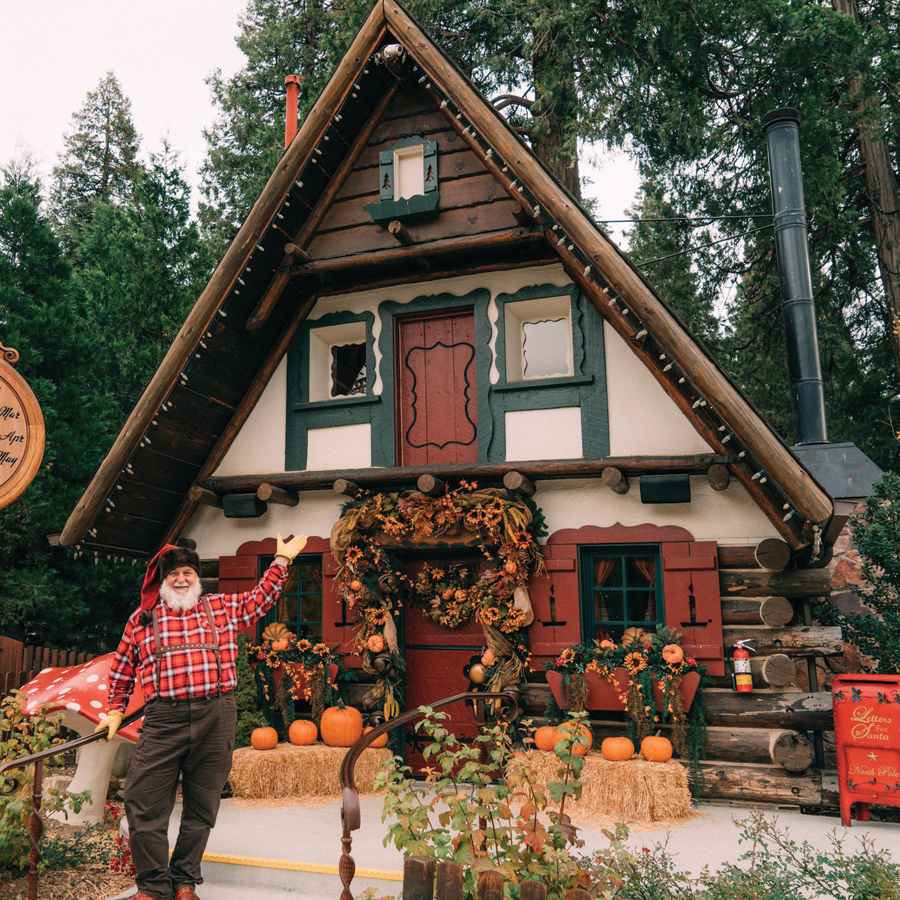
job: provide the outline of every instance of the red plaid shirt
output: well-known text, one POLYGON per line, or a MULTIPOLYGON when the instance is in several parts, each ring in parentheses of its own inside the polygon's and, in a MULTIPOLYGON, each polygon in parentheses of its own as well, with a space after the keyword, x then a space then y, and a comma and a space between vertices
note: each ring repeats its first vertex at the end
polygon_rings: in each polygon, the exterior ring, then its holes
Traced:
MULTIPOLYGON (((112 664, 109 685, 109 711, 124 711, 139 671, 144 699, 184 699, 216 693, 218 683, 215 653, 210 649, 183 650, 161 655, 161 685, 158 694, 156 687, 156 659, 152 622, 144 627, 138 623, 139 609, 130 616, 112 664)), ((272 563, 254 590, 235 594, 206 594, 218 630, 222 691, 231 691, 236 687, 237 634, 240 628, 250 626, 273 606, 280 594, 288 569, 281 564, 272 563)), ((158 605, 160 640, 163 646, 191 643, 212 643, 212 634, 202 602, 188 612, 174 612, 161 600, 158 605)))

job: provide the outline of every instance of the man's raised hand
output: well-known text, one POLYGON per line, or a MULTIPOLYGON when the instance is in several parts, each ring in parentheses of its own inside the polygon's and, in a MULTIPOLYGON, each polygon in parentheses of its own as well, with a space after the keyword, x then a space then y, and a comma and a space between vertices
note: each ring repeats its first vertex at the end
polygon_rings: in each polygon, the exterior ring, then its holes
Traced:
POLYGON ((276 557, 283 557, 290 563, 296 555, 302 552, 307 542, 307 536, 302 534, 297 536, 286 542, 282 538, 280 534, 276 534, 276 557))

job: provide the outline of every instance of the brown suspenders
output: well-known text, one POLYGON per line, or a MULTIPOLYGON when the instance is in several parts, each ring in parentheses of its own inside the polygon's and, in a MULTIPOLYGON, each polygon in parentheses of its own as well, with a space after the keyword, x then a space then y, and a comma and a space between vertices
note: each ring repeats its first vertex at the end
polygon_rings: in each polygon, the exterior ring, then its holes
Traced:
POLYGON ((212 632, 212 642, 187 643, 163 646, 161 645, 158 615, 159 615, 159 606, 154 607, 152 616, 156 679, 154 699, 159 699, 161 680, 162 656, 177 651, 193 649, 205 649, 212 650, 215 656, 217 671, 217 694, 222 690, 220 648, 218 638, 218 632, 207 596, 203 594, 200 598, 212 632))

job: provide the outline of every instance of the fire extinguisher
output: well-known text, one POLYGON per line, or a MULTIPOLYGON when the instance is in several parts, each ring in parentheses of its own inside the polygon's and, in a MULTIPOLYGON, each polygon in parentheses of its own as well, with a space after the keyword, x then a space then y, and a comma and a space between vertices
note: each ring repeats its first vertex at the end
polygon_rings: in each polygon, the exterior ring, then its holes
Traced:
POLYGON ((752 678, 750 664, 750 652, 754 648, 746 646, 753 642, 751 638, 738 641, 733 645, 732 668, 733 689, 738 692, 753 693, 752 678))

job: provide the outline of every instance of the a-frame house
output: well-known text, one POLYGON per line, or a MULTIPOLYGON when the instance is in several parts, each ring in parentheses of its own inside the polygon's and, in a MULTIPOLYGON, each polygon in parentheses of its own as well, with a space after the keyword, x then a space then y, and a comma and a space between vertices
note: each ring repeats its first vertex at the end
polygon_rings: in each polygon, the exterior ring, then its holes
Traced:
MULTIPOLYGON (((165 541, 191 538, 223 591, 251 586, 274 549, 275 532, 310 534, 303 572, 278 612, 288 624, 339 646, 354 665, 354 620, 334 590, 329 538, 345 499, 333 489, 398 490, 424 476, 453 485, 460 479, 532 492, 547 521, 547 576, 529 585, 535 618, 527 630, 534 662, 525 698, 539 718, 547 695, 540 664, 569 646, 634 625, 664 623, 684 634, 684 648, 707 666, 715 684, 706 697, 710 732, 705 792, 711 796, 816 804, 822 797, 821 765, 806 767, 807 734, 831 729, 830 697, 798 686, 797 674, 814 656, 841 653, 840 634, 809 625, 809 598, 828 592, 828 575, 821 565, 841 524, 832 500, 645 278, 543 166, 508 124, 398 2, 380 0, 291 143, 66 525, 60 543, 89 552, 146 559, 165 541), (630 613, 625 592, 617 614, 595 608, 599 559, 652 568, 641 587, 653 595, 639 616, 630 613), (724 660, 729 644, 746 636, 760 641, 753 696, 732 694, 724 660)), ((439 644, 432 634, 419 655, 407 652, 407 685, 435 678, 453 694, 459 654, 471 655, 472 634, 439 644)))

